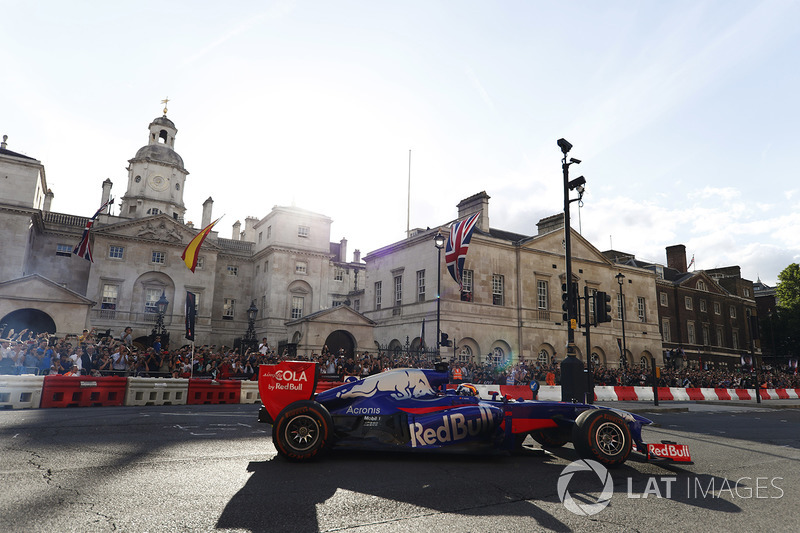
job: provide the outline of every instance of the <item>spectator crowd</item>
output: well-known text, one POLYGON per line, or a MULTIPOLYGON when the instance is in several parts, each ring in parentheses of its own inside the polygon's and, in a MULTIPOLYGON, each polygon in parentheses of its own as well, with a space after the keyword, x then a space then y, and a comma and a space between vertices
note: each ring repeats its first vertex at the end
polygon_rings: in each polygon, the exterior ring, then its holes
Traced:
MULTIPOLYGON (((70 335, 60 338, 43 333, 38 335, 25 331, 0 337, 0 374, 19 374, 93 376, 116 375, 147 377, 205 377, 215 379, 257 379, 259 364, 272 364, 288 359, 311 360, 319 364, 323 380, 342 381, 349 377, 361 378, 395 368, 433 368, 434 360, 405 353, 333 353, 326 347, 310 356, 292 356, 286 351, 280 354, 270 347, 265 337, 256 347, 243 350, 227 346, 205 345, 193 348, 189 344, 173 350, 161 346, 161 338, 156 337, 152 346, 144 347, 133 342, 131 328, 127 328, 119 338, 99 334, 94 330, 84 330, 81 335, 70 335)), ((754 388, 800 388, 800 376, 789 366, 764 365, 757 376, 751 369, 731 371, 690 368, 661 368, 658 381, 660 387, 754 388)), ((462 362, 451 360, 448 365, 452 381, 479 384, 528 385, 533 381, 549 385, 560 385, 560 365, 525 361, 509 364, 462 362)), ((652 376, 648 369, 638 366, 618 369, 595 365, 593 372, 595 385, 624 386, 652 386, 652 376)))

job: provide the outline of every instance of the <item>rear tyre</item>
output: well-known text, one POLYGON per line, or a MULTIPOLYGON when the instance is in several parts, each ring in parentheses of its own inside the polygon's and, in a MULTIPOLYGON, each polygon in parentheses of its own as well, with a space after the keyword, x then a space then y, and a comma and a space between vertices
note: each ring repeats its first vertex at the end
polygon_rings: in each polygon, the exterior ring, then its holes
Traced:
POLYGON ((330 447, 333 430, 333 421, 327 409, 317 402, 308 400, 292 403, 278 414, 273 425, 273 443, 279 455, 290 461, 305 461, 317 458, 330 447))
POLYGON ((532 438, 544 448, 547 449, 556 449, 562 447, 570 441, 570 437, 569 432, 560 428, 547 428, 531 432, 532 438))
POLYGON ((614 412, 597 409, 593 409, 581 413, 576 420, 573 430, 573 445, 581 458, 595 460, 608 467, 615 467, 623 464, 630 454, 632 447, 632 439, 630 431, 624 420, 614 412))

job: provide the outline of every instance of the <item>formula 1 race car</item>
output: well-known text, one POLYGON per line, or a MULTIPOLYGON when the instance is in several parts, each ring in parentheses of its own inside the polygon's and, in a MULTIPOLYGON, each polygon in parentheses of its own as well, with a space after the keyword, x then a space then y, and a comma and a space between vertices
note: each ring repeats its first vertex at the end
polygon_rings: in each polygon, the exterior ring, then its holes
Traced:
POLYGON ((571 442, 581 458, 595 460, 607 466, 617 466, 625 462, 634 447, 649 460, 692 462, 687 446, 668 442, 645 445, 641 435, 642 426, 652 424, 651 420, 628 412, 586 404, 498 398, 481 399, 474 385, 463 384, 452 390, 447 390, 448 376, 446 365, 431 369, 396 369, 353 381, 315 394, 319 373, 315 362, 284 361, 276 365, 261 365, 259 371, 259 391, 263 404, 259 412, 259 422, 272 423, 272 438, 278 454, 291 461, 313 460, 331 447, 370 450, 442 451, 472 453, 485 453, 520 448, 528 434, 544 448, 557 448, 571 442))

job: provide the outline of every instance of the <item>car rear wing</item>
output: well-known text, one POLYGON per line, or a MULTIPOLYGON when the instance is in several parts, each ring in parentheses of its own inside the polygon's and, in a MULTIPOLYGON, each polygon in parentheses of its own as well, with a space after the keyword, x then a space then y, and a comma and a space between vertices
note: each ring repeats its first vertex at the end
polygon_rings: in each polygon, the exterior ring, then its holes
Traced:
POLYGON ((313 362, 301 361, 282 361, 275 365, 267 365, 263 364, 259 366, 259 375, 258 386, 262 403, 273 420, 285 407, 294 402, 313 398, 319 377, 317 364, 313 362))

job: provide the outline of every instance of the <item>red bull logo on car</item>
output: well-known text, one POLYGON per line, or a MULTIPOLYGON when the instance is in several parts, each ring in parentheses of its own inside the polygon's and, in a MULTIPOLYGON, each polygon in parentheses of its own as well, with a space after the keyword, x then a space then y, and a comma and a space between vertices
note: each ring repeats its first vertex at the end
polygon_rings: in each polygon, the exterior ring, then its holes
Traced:
POLYGON ((417 420, 409 423, 411 447, 433 447, 474 437, 483 436, 494 430, 501 415, 484 406, 477 406, 466 409, 462 409, 442 415, 425 417, 422 421, 417 420))

